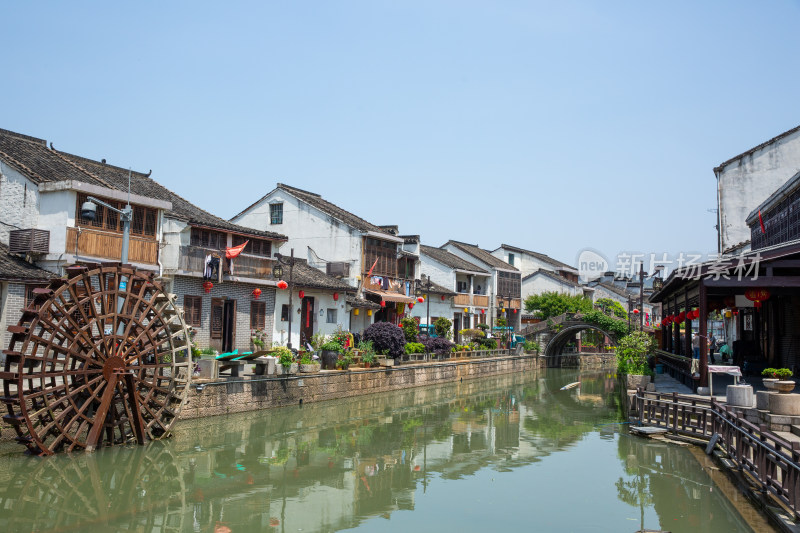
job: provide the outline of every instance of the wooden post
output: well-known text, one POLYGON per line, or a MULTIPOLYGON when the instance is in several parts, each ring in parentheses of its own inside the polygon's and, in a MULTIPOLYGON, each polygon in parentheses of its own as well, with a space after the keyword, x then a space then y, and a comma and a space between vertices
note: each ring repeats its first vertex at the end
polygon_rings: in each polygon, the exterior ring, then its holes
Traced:
POLYGON ((701 386, 708 386, 708 362, 707 321, 707 315, 708 311, 707 302, 707 290, 705 284, 705 280, 701 280, 699 288, 699 312, 700 322, 698 336, 699 334, 700 358, 700 382, 701 386))

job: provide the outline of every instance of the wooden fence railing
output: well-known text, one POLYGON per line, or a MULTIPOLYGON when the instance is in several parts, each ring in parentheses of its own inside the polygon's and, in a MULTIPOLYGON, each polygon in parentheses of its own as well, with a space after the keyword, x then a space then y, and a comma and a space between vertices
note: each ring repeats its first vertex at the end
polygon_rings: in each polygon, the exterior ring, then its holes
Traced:
POLYGON ((765 425, 758 426, 747 421, 732 408, 718 403, 714 400, 681 395, 652 393, 638 389, 633 401, 640 423, 644 425, 664 428, 675 435, 685 435, 709 441, 714 435, 718 436, 717 444, 726 452, 729 459, 758 486, 762 493, 771 495, 792 511, 796 520, 800 518, 800 443, 794 442, 790 443, 769 432, 765 425))

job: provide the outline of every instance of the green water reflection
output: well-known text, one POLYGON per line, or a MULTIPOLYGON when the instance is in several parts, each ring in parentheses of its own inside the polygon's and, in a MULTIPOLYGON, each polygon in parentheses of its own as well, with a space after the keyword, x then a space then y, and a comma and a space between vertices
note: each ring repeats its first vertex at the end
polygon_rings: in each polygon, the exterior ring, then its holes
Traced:
POLYGON ((636 531, 641 527, 674 531, 751 532, 686 448, 630 437, 625 431, 613 373, 581 373, 553 369, 539 373, 496 377, 433 388, 421 388, 312 405, 182 422, 171 440, 141 448, 106 449, 92 455, 58 456, 43 459, 8 455, 0 456, 0 531, 117 531, 162 532, 338 531, 345 529, 392 531, 636 531), (580 388, 560 392, 561 385, 580 379, 580 388))

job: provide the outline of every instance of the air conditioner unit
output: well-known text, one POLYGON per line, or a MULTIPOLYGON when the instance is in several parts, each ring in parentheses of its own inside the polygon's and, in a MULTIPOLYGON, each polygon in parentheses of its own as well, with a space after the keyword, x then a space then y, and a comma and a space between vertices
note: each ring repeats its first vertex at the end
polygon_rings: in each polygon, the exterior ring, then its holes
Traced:
POLYGON ((349 277, 350 266, 348 262, 330 262, 326 264, 326 274, 336 277, 349 277))
POLYGON ((9 232, 9 252, 22 254, 33 253, 41 253, 45 254, 49 252, 49 231, 44 229, 29 229, 13 230, 9 232))

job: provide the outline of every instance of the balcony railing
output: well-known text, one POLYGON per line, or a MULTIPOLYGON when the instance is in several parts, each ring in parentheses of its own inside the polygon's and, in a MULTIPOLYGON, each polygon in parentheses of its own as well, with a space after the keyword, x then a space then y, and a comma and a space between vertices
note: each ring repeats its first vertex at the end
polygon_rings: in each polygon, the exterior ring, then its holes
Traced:
POLYGON ((187 272, 202 274, 205 268, 205 260, 208 255, 214 253, 222 256, 222 273, 239 277, 256 278, 260 279, 272 276, 273 259, 263 257, 241 254, 233 260, 233 272, 231 273, 227 261, 219 251, 195 246, 182 246, 180 249, 179 270, 187 272))
POLYGON ((473 295, 473 305, 479 307, 488 307, 489 305, 489 296, 487 295, 473 295))
MULTIPOLYGON (((112 233, 89 228, 80 228, 80 234, 77 228, 67 227, 66 253, 75 253, 81 256, 88 256, 119 261, 121 259, 122 235, 117 233, 112 233)), ((154 239, 148 239, 131 236, 129 244, 129 263, 157 264, 158 242, 154 239)))
POLYGON ((488 295, 476 295, 468 293, 457 293, 454 298, 454 303, 455 307, 466 306, 489 307, 489 299, 488 295))

